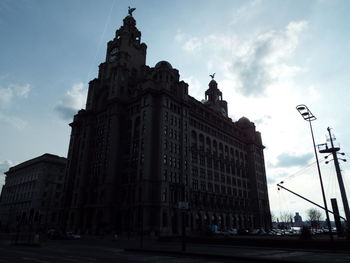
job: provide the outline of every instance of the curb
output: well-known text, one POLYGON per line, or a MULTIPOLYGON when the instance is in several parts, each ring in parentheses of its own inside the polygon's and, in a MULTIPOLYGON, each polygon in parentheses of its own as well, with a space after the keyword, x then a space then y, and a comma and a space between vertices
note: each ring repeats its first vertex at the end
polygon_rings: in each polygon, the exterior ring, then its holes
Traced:
POLYGON ((217 254, 213 254, 199 253, 191 252, 175 251, 167 250, 147 249, 125 248, 124 251, 127 252, 133 252, 140 253, 170 255, 174 256, 191 257, 208 258, 217 259, 234 260, 257 261, 261 262, 290 263, 309 263, 309 261, 291 260, 286 260, 271 258, 254 257, 244 256, 223 255, 217 254))

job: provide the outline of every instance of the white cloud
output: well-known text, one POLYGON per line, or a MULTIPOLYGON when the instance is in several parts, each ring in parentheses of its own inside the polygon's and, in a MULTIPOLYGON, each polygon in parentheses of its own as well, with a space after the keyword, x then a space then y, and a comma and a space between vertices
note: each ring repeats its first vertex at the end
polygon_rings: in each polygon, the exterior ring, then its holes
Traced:
POLYGON ((20 85, 18 84, 12 84, 14 83, 4 86, 6 87, 0 86, 0 102, 2 105, 2 107, 6 106, 11 103, 13 99, 22 97, 23 98, 27 98, 31 88, 29 84, 20 85))
MULTIPOLYGON (((12 83, 10 84, 0 86, 0 121, 11 125, 18 129, 23 129, 27 124, 27 122, 19 117, 15 116, 10 113, 11 108, 15 103, 15 101, 21 98, 27 98, 32 87, 28 84, 21 85, 19 84, 12 83)), ((6 76, 0 76, 0 80, 3 81, 8 77, 6 76)))
POLYGON ((196 52, 200 51, 202 46, 202 41, 198 38, 196 36, 185 41, 184 46, 183 44, 183 49, 188 52, 196 52))
POLYGON ((177 32, 175 36, 175 40, 178 42, 183 42, 185 37, 184 33, 179 29, 178 31, 177 29, 177 32))
POLYGON ((10 160, 3 160, 5 161, 0 161, 0 186, 2 186, 5 182, 5 177, 4 173, 9 170, 9 168, 13 166, 14 165, 12 161, 10 160))
POLYGON ((233 58, 231 70, 233 75, 238 79, 238 87, 243 94, 247 96, 254 95, 261 95, 271 84, 281 80, 285 81, 289 78, 294 77, 301 69, 300 67, 293 65, 288 65, 288 60, 294 53, 299 43, 300 33, 307 27, 307 22, 303 21, 297 22, 290 22, 282 32, 272 31, 258 34, 256 37, 242 43, 241 47, 233 58))
POLYGON ((74 84, 68 91, 67 91, 65 95, 58 103, 55 108, 55 109, 60 115, 64 120, 71 120, 78 110, 84 108, 87 96, 87 88, 85 88, 83 83, 82 82, 74 84))
POLYGON ((203 97, 203 89, 202 85, 199 80, 192 76, 187 77, 183 78, 184 81, 189 84, 189 95, 196 98, 200 98, 203 97))
POLYGON ((294 55, 300 41, 301 34, 307 27, 308 23, 305 21, 292 21, 286 25, 284 29, 279 31, 273 30, 253 34, 245 40, 232 33, 220 34, 212 34, 203 37, 186 35, 182 31, 178 31, 175 39, 182 44, 182 48, 189 53, 197 53, 201 52, 206 57, 208 70, 220 71, 220 75, 227 79, 230 79, 234 88, 246 96, 258 96, 263 94, 272 84, 293 79, 303 69, 296 65, 291 65, 289 60, 294 55))

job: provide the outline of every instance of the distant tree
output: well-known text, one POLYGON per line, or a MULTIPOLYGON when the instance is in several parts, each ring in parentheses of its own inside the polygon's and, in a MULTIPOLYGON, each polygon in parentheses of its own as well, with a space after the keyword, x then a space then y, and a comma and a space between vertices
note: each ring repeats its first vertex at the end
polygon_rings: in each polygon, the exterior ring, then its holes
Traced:
POLYGON ((285 229, 290 227, 293 219, 293 214, 290 212, 282 212, 280 215, 280 228, 281 228, 285 229))
POLYGON ((322 215, 322 214, 319 210, 314 208, 311 208, 307 210, 307 212, 308 220, 312 228, 318 228, 320 227, 320 223, 322 215))
POLYGON ((277 220, 277 218, 273 212, 271 212, 271 220, 272 222, 276 222, 277 220))

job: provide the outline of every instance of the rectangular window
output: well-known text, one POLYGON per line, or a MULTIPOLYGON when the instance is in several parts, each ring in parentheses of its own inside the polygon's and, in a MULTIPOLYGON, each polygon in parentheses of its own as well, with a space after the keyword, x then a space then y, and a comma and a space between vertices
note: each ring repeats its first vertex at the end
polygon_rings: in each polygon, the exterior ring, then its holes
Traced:
POLYGON ((200 178, 205 178, 205 171, 202 167, 200 170, 200 178))
POLYGON ((192 184, 192 186, 194 190, 198 190, 198 180, 197 179, 193 179, 192 184))
POLYGON ((163 216, 161 217, 163 217, 162 222, 163 220, 163 227, 167 227, 168 225, 168 214, 165 212, 163 212, 163 216))
POLYGON ((216 171, 214 174, 214 179, 217 183, 219 180, 219 175, 216 171))
POLYGON ((212 183, 208 183, 208 190, 209 192, 213 192, 213 187, 212 183))
POLYGON ((198 168, 196 167, 192 167, 192 176, 194 177, 198 177, 198 168))

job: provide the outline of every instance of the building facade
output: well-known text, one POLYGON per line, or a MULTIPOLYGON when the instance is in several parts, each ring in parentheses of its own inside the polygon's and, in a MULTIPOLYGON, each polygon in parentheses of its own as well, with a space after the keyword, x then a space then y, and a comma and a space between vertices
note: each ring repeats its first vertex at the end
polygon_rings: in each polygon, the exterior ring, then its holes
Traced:
POLYGON ((62 204, 63 182, 65 176, 66 158, 50 154, 46 154, 27 161, 10 168, 6 173, 5 184, 2 189, 0 200, 0 215, 1 227, 10 231, 16 230, 19 226, 24 227, 29 225, 37 230, 42 229, 42 230, 54 227, 58 227, 60 220, 59 216, 62 204))
POLYGON ((140 233, 163 235, 178 234, 181 227, 181 212, 185 211, 185 222, 187 231, 200 231, 211 224, 218 225, 219 229, 261 227, 270 228, 271 222, 265 172, 263 149, 260 133, 256 132, 254 123, 243 117, 237 122, 232 122, 227 113, 227 102, 222 99, 222 95, 213 76, 205 95, 206 101, 199 102, 188 94, 188 84, 180 80, 179 72, 166 61, 160 61, 154 67, 146 66, 146 44, 141 43, 141 33, 136 27, 136 22, 131 12, 123 21, 123 25, 117 31, 114 39, 108 43, 105 62, 100 64, 98 77, 90 82, 89 86, 86 109, 80 110, 71 124, 72 129, 67 164, 65 215, 64 221, 69 229, 84 233, 140 233), (186 202, 190 208, 184 211, 179 209, 179 202, 186 202))

